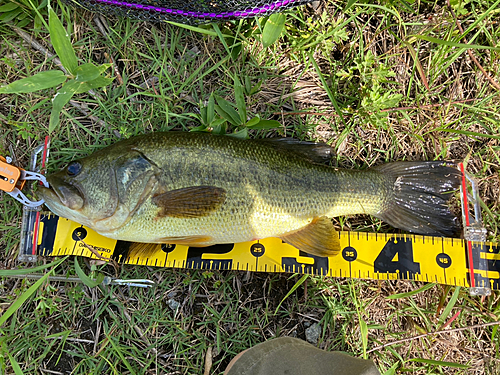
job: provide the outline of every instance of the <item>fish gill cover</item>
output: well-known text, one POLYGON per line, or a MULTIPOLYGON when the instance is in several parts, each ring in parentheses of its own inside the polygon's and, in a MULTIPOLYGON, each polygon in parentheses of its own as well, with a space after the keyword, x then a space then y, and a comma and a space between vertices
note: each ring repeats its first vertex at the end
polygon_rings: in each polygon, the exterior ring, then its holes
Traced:
POLYGON ((120 16, 134 18, 152 22, 171 21, 188 24, 196 24, 268 15, 311 2, 311 0, 216 0, 65 0, 71 4, 78 5, 88 10, 101 13, 106 15, 111 13, 120 16))

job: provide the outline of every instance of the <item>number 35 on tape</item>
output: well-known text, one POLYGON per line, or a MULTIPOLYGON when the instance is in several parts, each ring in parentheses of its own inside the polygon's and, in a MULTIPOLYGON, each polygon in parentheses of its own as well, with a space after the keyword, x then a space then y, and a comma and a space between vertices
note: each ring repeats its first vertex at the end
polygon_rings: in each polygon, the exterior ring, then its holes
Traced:
POLYGON ((203 248, 195 248, 178 245, 157 245, 149 257, 129 257, 130 243, 108 239, 74 222, 51 214, 42 215, 40 222, 40 234, 36 251, 39 256, 57 256, 70 254, 94 258, 99 256, 127 264, 163 267, 220 270, 239 270, 269 272, 286 272, 317 275, 382 280, 406 279, 467 287, 471 286, 471 274, 474 279, 472 285, 492 289, 500 290, 500 250, 498 244, 486 242, 473 242, 472 245, 479 256, 474 258, 473 273, 468 263, 466 241, 460 239, 406 235, 353 232, 339 232, 342 253, 334 257, 318 257, 300 251, 276 238, 236 244, 215 245, 203 248))

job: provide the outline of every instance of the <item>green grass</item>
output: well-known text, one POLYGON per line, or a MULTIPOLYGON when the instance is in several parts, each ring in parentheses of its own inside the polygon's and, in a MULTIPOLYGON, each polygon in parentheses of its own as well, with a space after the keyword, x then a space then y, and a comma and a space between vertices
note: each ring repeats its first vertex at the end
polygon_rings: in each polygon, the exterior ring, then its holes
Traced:
MULTIPOLYGON (((200 26, 196 30, 119 18, 109 18, 106 37, 100 30, 90 13, 51 3, 69 34, 79 63, 115 64, 107 73, 115 79, 110 86, 74 96, 75 106, 67 104, 60 113, 60 125, 53 131, 49 171, 112 143, 119 138, 153 131, 186 130, 201 126, 228 133, 246 129, 251 137, 285 136, 329 142, 335 150, 334 164, 342 167, 361 168, 395 160, 466 159, 468 171, 477 179, 483 201, 483 216, 490 240, 500 241, 500 117, 500 94, 474 63, 462 45, 466 42, 491 49, 473 48, 473 54, 495 83, 500 81, 498 3, 492 0, 452 1, 453 9, 465 31, 467 42, 460 34, 448 7, 431 2, 382 1, 365 3, 324 1, 316 11, 307 5, 287 14, 284 31, 277 42, 262 48, 263 18, 200 26), (247 121, 253 117, 281 122, 273 129, 253 129, 243 121, 245 111, 247 121), (232 103, 236 120, 226 103, 232 103)), ((306 328, 317 322, 322 328, 318 347, 373 359, 382 374, 500 374, 498 326, 478 326, 499 320, 498 292, 485 299, 470 297, 466 289, 401 281, 382 282, 309 277, 299 284, 300 276, 176 270, 123 266, 117 272, 110 266, 86 263, 85 272, 97 271, 123 278, 149 278, 159 285, 149 290, 121 287, 99 287, 91 289, 80 284, 46 283, 28 296, 35 281, 3 278, 0 287, 0 313, 4 314, 21 295, 28 299, 0 328, 0 373, 41 373, 45 370, 79 374, 203 374, 207 348, 212 347, 212 374, 221 374, 231 359, 242 350, 272 337, 289 335, 304 338, 306 328), (465 328, 435 335, 431 332, 465 328), (397 342, 373 351, 382 344, 397 342)), ((11 28, 14 22, 53 54, 48 30, 39 17, 48 22, 48 10, 37 1, 20 1, 19 13, 8 23, 0 23, 0 86, 43 71, 59 69, 53 59, 32 48, 11 28)), ((12 153, 21 165, 28 165, 30 152, 48 133, 52 97, 60 87, 23 94, 0 94, 0 156, 12 153)), ((21 207, 4 193, 0 198, 0 259, 3 268, 17 268, 21 207)), ((369 216, 336 218, 338 229, 389 232, 395 229, 369 216)), ((66 261, 54 271, 59 275, 76 274, 72 261, 66 261)), ((12 2, 0 0, 0 7, 12 2)))

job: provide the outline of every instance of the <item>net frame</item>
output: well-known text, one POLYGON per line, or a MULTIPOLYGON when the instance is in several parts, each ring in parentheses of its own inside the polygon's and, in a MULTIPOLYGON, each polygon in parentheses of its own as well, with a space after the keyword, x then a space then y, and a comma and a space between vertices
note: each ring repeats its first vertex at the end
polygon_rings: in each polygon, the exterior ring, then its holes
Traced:
POLYGON ((105 15, 109 14, 152 22, 158 22, 171 21, 186 24, 198 24, 248 18, 267 15, 278 12, 282 12, 291 8, 309 3, 314 0, 277 0, 273 1, 265 0, 138 0, 134 1, 118 0, 66 0, 67 3, 81 7, 87 10, 105 15))

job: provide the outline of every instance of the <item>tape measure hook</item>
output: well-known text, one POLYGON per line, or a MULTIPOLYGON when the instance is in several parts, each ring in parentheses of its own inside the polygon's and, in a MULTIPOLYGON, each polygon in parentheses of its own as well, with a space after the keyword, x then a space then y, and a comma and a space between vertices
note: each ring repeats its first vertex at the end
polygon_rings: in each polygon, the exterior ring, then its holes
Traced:
POLYGON ((484 243, 487 238, 487 232, 483 225, 482 220, 479 193, 477 184, 472 176, 466 172, 462 162, 459 166, 462 173, 462 183, 460 186, 462 214, 464 228, 463 233, 465 241, 466 239, 467 254, 469 265, 469 278, 470 286, 469 293, 473 296, 481 295, 482 296, 487 296, 491 294, 488 275, 484 276, 480 275, 476 270, 488 270, 488 263, 486 259, 481 256, 481 247, 477 243, 484 243), (468 189, 467 182, 469 183, 471 189, 468 189), (473 214, 470 209, 470 203, 472 207, 473 214))

